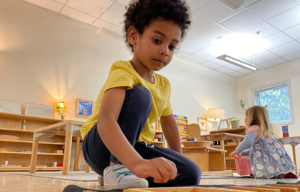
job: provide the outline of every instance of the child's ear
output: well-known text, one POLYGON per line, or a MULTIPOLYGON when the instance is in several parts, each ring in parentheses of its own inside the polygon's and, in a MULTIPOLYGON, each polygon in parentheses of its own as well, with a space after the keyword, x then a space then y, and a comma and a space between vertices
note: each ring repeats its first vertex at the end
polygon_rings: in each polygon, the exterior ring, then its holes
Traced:
POLYGON ((135 27, 131 26, 130 26, 127 31, 127 35, 128 41, 131 45, 135 45, 137 42, 138 32, 135 27))

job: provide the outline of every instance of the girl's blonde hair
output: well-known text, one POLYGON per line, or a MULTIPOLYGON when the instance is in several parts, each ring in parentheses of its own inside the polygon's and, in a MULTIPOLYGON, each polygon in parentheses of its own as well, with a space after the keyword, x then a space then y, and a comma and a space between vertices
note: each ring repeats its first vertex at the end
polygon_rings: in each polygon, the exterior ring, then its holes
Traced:
POLYGON ((266 107, 255 105, 246 110, 247 122, 245 122, 246 124, 246 129, 247 129, 251 126, 256 125, 260 127, 260 134, 261 138, 263 138, 267 135, 268 135, 270 139, 274 137, 274 135, 269 122, 269 116, 266 107))

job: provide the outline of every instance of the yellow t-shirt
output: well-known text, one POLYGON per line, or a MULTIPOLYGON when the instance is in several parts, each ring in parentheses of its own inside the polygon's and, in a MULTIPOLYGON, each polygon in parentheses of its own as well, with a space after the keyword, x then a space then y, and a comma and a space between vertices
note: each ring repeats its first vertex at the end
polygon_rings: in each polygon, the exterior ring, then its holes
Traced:
POLYGON ((155 135, 155 130, 152 124, 159 120, 161 116, 167 116, 173 113, 170 101, 171 87, 168 79, 154 72, 155 83, 152 84, 140 77, 140 76, 134 69, 130 62, 131 61, 118 61, 113 64, 109 73, 109 77, 104 85, 101 89, 97 99, 95 103, 95 107, 93 113, 88 119, 86 123, 81 128, 81 135, 83 139, 97 122, 98 115, 102 99, 106 90, 116 87, 120 87, 124 86, 128 87, 127 90, 131 89, 134 85, 146 87, 150 92, 152 96, 152 110, 148 119, 138 139, 138 142, 145 141, 149 142, 152 141, 155 135))

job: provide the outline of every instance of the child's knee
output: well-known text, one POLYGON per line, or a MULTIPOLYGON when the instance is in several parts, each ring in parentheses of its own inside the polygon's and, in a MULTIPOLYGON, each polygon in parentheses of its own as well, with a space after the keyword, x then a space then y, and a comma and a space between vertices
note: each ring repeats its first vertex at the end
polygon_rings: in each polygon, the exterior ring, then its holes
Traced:
POLYGON ((192 162, 193 163, 189 163, 189 164, 186 168, 187 173, 185 177, 186 177, 185 179, 189 182, 188 185, 199 185, 201 178, 201 176, 202 172, 200 168, 196 163, 192 162))
POLYGON ((202 172, 199 166, 196 164, 196 166, 193 166, 195 167, 191 170, 190 174, 191 172, 191 179, 190 177, 191 181, 191 184, 194 185, 199 185, 200 183, 202 172))
POLYGON ((147 88, 140 86, 132 86, 134 87, 130 90, 132 95, 134 99, 134 102, 138 104, 141 108, 146 109, 144 108, 149 108, 151 111, 152 103, 152 96, 150 92, 147 88))

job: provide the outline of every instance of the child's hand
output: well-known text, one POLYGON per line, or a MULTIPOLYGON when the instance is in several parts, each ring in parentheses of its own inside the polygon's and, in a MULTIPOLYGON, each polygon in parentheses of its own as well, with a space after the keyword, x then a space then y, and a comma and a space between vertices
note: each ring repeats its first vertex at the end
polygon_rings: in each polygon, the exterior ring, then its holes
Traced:
POLYGON ((155 183, 165 183, 175 178, 177 174, 177 170, 176 165, 172 162, 166 159, 161 157, 162 158, 156 158, 149 160, 144 159, 139 162, 133 166, 130 170, 133 174, 140 178, 146 178, 151 177, 153 178, 155 183))
POLYGON ((241 153, 236 152, 238 151, 232 151, 234 152, 230 153, 229 157, 234 157, 236 155, 240 156, 239 157, 243 156, 243 155, 242 151, 241 153))

